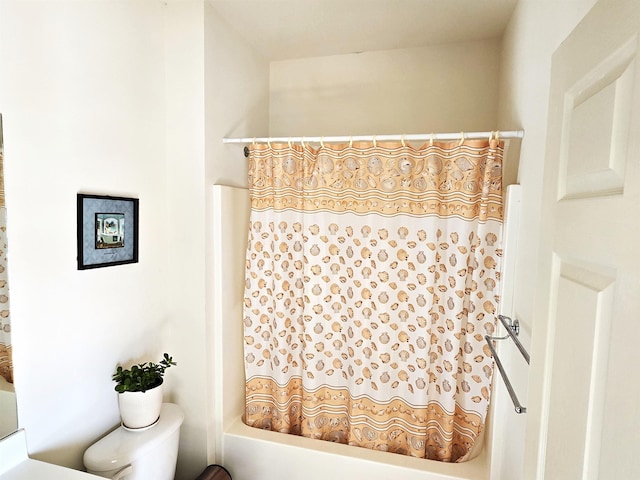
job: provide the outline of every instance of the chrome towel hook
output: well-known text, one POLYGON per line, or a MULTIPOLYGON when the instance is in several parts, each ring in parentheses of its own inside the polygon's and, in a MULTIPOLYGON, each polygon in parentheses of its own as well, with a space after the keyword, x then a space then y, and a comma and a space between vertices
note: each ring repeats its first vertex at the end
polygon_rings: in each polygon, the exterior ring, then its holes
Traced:
POLYGON ((530 356, 517 337, 519 334, 520 329, 518 320, 513 320, 509 317, 502 315, 497 315, 509 335, 502 337, 496 337, 485 335, 485 339, 498 368, 515 408, 516 413, 526 413, 526 407, 522 406, 515 392, 497 353, 492 341, 503 340, 508 338, 512 339, 527 363, 530 364, 530 356))

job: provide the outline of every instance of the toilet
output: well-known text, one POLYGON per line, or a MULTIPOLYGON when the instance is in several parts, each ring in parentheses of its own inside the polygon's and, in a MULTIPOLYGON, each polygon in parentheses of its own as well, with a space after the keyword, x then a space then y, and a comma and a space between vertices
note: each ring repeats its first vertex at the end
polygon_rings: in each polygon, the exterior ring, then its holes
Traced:
POLYGON ((159 420, 149 428, 134 431, 121 426, 88 448, 84 454, 83 461, 88 473, 114 480, 174 480, 178 449, 180 428, 184 418, 184 414, 178 405, 164 402, 161 409, 159 420))

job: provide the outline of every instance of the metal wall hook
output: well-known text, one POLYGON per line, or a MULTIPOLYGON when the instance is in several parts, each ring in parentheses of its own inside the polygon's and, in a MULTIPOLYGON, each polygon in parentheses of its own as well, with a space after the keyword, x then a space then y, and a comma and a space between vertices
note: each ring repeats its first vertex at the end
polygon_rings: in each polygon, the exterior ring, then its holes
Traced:
POLYGON ((517 337, 519 333, 519 323, 516 319, 514 322, 510 317, 507 317, 503 315, 498 315, 499 320, 501 321, 507 332, 514 342, 524 358, 529 365, 530 363, 530 355, 526 350, 517 337))
POLYGON ((498 316, 502 323, 506 322, 508 326, 512 329, 516 336, 518 336, 520 331, 519 321, 517 319, 513 319, 513 320, 509 317, 501 315, 498 316))
POLYGON ((519 334, 520 329, 518 320, 513 320, 509 317, 502 315, 497 316, 507 331, 508 335, 501 337, 496 337, 485 335, 485 339, 498 368, 515 408, 517 414, 526 413, 526 407, 521 405, 497 353, 493 344, 494 341, 503 340, 511 338, 514 342, 527 363, 530 364, 530 356, 517 337, 519 334))

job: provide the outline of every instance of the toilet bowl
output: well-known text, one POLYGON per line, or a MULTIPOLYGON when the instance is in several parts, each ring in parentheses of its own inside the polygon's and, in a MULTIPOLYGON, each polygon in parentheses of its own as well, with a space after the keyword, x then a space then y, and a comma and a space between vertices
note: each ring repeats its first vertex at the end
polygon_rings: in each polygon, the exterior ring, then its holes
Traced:
POLYGON ((121 426, 88 448, 84 454, 83 461, 88 473, 115 480, 174 480, 178 448, 180 427, 184 419, 184 415, 180 407, 174 404, 166 403, 162 405, 159 421, 150 428, 143 430, 131 430, 121 426))

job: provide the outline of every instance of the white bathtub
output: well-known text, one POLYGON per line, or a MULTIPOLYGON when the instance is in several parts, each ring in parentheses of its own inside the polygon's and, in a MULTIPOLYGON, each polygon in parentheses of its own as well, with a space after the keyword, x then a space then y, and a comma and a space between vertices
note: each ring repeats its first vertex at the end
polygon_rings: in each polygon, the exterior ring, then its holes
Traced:
POLYGON ((443 480, 448 479, 489 480, 489 472, 486 449, 482 451, 479 456, 465 463, 453 464, 421 459, 340 444, 317 440, 247 427, 238 417, 223 434, 223 461, 235 480, 340 480, 344 479, 389 480, 443 480))
POLYGON ((212 406, 208 436, 210 440, 208 455, 209 462, 225 465, 235 480, 338 480, 346 479, 389 480, 493 480, 499 478, 502 447, 506 442, 501 438, 495 441, 495 424, 513 420, 513 409, 498 387, 487 423, 484 446, 473 460, 457 464, 450 464, 311 439, 248 427, 241 422, 244 405, 244 376, 242 331, 241 327, 244 263, 249 212, 248 191, 241 188, 214 186, 211 191, 211 200, 213 204, 214 280, 212 323, 208 338, 211 349, 209 364, 213 365, 212 406), (498 422, 492 422, 491 417, 498 418, 498 422))

